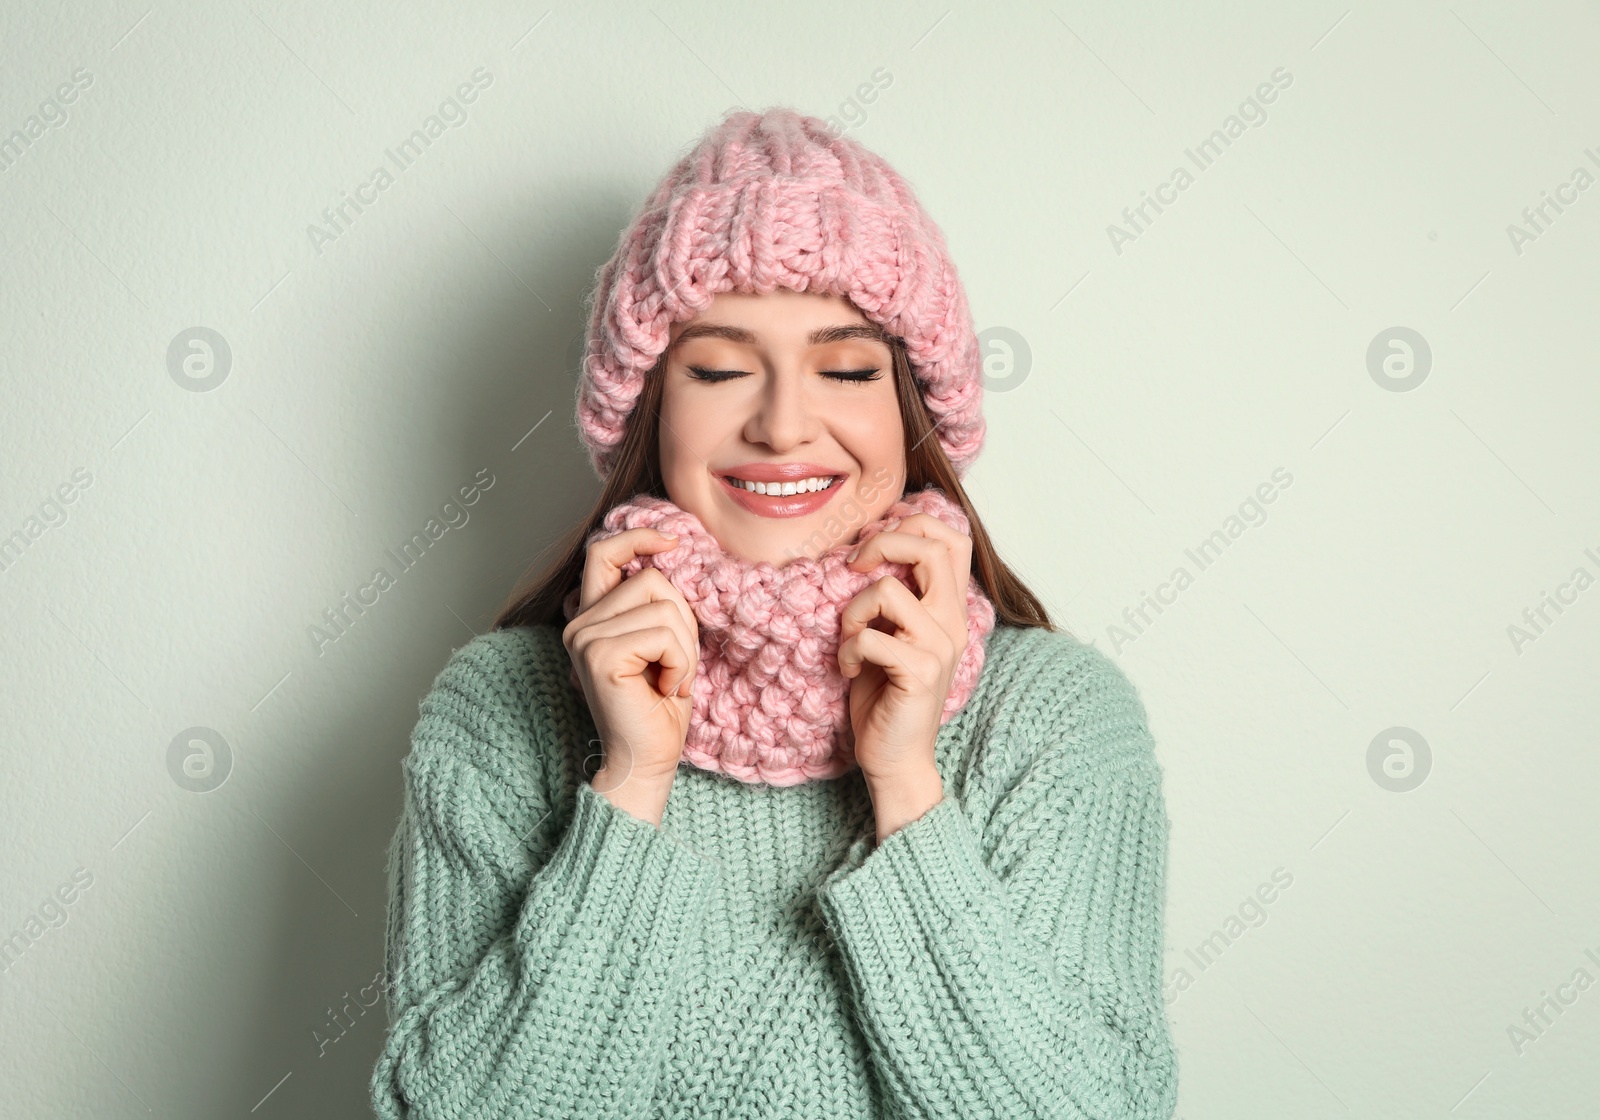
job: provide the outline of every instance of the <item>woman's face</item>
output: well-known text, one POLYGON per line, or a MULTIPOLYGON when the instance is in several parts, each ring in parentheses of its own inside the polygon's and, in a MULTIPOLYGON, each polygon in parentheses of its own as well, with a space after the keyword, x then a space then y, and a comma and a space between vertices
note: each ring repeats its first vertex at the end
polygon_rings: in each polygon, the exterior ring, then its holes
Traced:
POLYGON ((697 517, 725 550, 749 562, 768 561, 779 567, 802 555, 812 557, 854 539, 862 526, 880 517, 904 492, 904 439, 890 349, 883 332, 844 297, 780 290, 764 295, 723 293, 696 319, 672 325, 660 412, 659 457, 669 499, 697 517), (732 479, 763 483, 766 496, 742 487, 732 479), (819 478, 829 486, 807 493, 819 478))

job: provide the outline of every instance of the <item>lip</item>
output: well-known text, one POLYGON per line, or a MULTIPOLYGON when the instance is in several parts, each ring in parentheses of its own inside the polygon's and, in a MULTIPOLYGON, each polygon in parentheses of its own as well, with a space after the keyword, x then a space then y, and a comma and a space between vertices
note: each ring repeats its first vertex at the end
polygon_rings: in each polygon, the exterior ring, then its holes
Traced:
POLYGON ((751 464, 714 473, 718 484, 733 501, 750 512, 769 518, 788 518, 802 516, 815 512, 830 502, 849 475, 810 463, 793 464, 751 464), (753 481, 769 482, 795 480, 811 477, 834 477, 837 481, 826 489, 809 493, 778 497, 761 495, 729 483, 726 478, 730 474, 753 481))
POLYGON ((844 475, 848 472, 839 471, 820 464, 810 462, 770 463, 753 462, 724 469, 717 473, 719 478, 730 474, 749 481, 765 482, 798 480, 810 477, 836 477, 844 475))

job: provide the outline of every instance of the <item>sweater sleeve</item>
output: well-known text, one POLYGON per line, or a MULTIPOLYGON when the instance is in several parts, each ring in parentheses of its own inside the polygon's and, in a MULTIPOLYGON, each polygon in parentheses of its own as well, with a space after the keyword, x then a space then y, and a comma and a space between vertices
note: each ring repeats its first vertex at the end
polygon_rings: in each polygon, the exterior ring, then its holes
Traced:
POLYGON ((521 778, 539 767, 505 768, 485 762, 510 750, 532 752, 532 742, 505 742, 513 726, 468 658, 456 657, 424 701, 405 765, 404 809, 390 849, 387 949, 389 1030, 368 1088, 377 1115, 385 1120, 457 1117, 640 1117, 648 1111, 694 932, 719 874, 718 866, 654 826, 615 807, 585 781, 565 800, 571 811, 564 833, 543 826, 544 790, 521 778))
MULTIPOLYGON (((1168 830, 1158 767, 1137 695, 1109 660, 1082 703, 1095 717, 1068 727, 1057 721, 1056 736, 1001 798, 973 797, 982 828, 948 791, 942 801, 865 853, 862 843, 819 887, 819 905, 841 954, 859 1020, 890 1097, 904 1115, 918 1117, 1168 1120, 1175 1109, 1177 1069, 1161 992, 1164 869, 1168 830)), ((1014 731, 1031 738, 1036 726, 1014 731)))

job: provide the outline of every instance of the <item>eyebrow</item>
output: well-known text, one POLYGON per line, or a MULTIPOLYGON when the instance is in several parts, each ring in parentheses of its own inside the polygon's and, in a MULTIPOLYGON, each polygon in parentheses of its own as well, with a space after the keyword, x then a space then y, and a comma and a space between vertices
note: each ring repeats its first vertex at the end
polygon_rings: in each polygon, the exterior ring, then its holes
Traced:
MULTIPOLYGON (((853 339, 861 339, 889 343, 889 334, 876 324, 847 324, 819 328, 809 333, 807 341, 809 345, 823 345, 853 339)), ((714 337, 741 344, 754 345, 758 340, 754 333, 744 328, 717 323, 695 322, 687 325, 674 341, 674 345, 693 338, 714 337)))

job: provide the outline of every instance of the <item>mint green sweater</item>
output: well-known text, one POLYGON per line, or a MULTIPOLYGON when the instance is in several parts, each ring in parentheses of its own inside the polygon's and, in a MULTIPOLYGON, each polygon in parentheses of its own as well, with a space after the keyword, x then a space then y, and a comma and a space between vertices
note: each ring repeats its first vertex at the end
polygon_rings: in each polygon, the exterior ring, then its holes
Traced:
POLYGON ((589 710, 568 680, 569 661, 556 625, 493 631, 456 650, 424 699, 404 767, 405 802, 390 854, 386 1044, 369 1083, 381 1118, 851 1118, 858 1117, 1169 1119, 1175 1106, 1177 1065, 1161 998, 1162 930, 1168 820, 1144 708, 1133 686, 1107 656, 1063 633, 999 625, 988 638, 986 663, 974 695, 936 740, 944 800, 879 843, 861 774, 787 787, 754 785, 680 765, 660 828, 615 807, 587 783, 599 750, 589 710))

